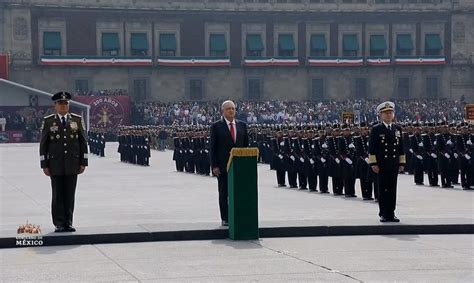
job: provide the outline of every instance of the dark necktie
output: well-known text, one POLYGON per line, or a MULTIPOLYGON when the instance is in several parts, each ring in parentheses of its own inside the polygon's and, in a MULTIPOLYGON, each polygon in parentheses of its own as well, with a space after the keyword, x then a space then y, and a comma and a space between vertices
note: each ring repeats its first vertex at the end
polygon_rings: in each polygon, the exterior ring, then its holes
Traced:
POLYGON ((391 127, 392 126, 388 125, 388 130, 391 131, 391 127))
POLYGON ((232 122, 228 125, 230 125, 230 132, 232 139, 234 143, 236 142, 235 135, 235 131, 233 126, 233 122, 232 122))
POLYGON ((61 120, 63 128, 67 127, 66 126, 66 120, 64 116, 60 118, 62 119, 61 120))

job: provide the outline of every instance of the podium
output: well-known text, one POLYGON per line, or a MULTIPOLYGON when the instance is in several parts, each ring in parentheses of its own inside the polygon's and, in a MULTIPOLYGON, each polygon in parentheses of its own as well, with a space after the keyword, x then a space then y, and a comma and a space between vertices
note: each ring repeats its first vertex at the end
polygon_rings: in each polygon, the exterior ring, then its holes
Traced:
POLYGON ((229 215, 229 237, 233 240, 251 240, 259 238, 258 219, 258 186, 257 161, 259 154, 258 148, 232 148, 227 166, 228 176, 229 215))

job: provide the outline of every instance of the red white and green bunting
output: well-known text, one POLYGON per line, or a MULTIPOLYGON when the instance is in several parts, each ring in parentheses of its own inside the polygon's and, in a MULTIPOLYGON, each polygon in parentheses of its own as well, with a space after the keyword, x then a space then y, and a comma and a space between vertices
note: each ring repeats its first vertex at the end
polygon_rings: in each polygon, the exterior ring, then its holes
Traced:
POLYGON ((349 66, 363 66, 364 64, 364 59, 361 57, 309 57, 308 60, 309 66, 342 66, 340 67, 349 66))
POLYGON ((442 65, 446 64, 446 57, 444 56, 399 56, 395 57, 395 64, 400 65, 442 65))
POLYGON ((40 59, 42 65, 72 66, 152 66, 152 57, 111 57, 89 56, 42 56, 40 59))
POLYGON ((244 58, 244 65, 247 66, 251 67, 268 66, 297 66, 299 65, 299 61, 297 57, 248 57, 244 58))
POLYGON ((374 66, 386 66, 391 64, 391 58, 389 57, 367 57, 367 65, 374 66))
POLYGON ((182 67, 203 66, 213 67, 226 66, 230 66, 230 57, 158 57, 157 62, 159 66, 171 66, 182 67))

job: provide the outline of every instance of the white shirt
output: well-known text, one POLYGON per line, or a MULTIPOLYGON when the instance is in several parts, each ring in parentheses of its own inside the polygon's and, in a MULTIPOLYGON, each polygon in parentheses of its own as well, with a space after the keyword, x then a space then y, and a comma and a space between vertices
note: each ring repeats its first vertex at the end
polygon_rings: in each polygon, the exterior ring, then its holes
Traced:
POLYGON ((58 113, 57 114, 58 116, 60 121, 62 122, 62 117, 64 117, 66 122, 68 121, 68 116, 69 118, 68 114, 64 115, 62 115, 58 113))
POLYGON ((386 127, 388 130, 390 126, 390 130, 392 127, 392 123, 388 124, 384 122, 383 123, 386 127))
MULTIPOLYGON (((237 132, 235 119, 232 121, 234 130, 235 138, 237 137, 237 132)), ((229 129, 230 132, 230 127, 231 127, 230 125, 231 121, 227 120, 224 116, 224 118, 229 129)))

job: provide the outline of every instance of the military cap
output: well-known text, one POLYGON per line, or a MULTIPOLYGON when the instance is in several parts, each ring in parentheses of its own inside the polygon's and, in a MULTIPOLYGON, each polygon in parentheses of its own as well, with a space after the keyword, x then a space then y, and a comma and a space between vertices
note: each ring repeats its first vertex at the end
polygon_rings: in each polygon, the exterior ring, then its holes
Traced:
POLYGON ((395 105, 393 102, 387 101, 378 105, 377 108, 376 107, 378 113, 379 113, 390 110, 394 111, 395 105))
POLYGON ((54 103, 61 101, 69 101, 71 98, 71 94, 67 92, 63 91, 59 92, 58 92, 51 97, 52 101, 56 102, 54 103))

